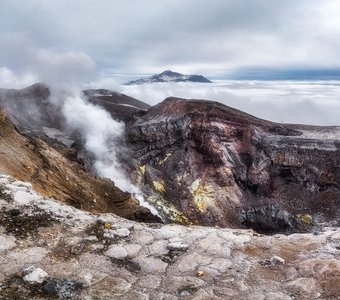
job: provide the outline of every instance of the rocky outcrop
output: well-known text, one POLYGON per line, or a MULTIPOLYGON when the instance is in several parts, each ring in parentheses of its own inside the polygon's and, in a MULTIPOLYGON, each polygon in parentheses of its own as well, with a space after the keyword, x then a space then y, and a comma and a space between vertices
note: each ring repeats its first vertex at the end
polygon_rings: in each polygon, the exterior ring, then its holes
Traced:
POLYGON ((136 120, 136 116, 141 112, 147 110, 151 106, 136 99, 120 93, 103 89, 98 89, 96 90, 85 90, 84 94, 91 103, 98 105, 109 111, 113 118, 113 119, 125 122, 126 123, 136 120))
POLYGON ((252 228, 258 232, 267 233, 289 233, 293 232, 299 228, 299 223, 294 216, 272 204, 268 204, 259 206, 251 207, 247 209, 242 209, 240 213, 240 222, 247 227, 252 228))
POLYGON ((65 121, 61 113, 60 108, 49 101, 50 91, 48 87, 42 83, 38 83, 26 88, 17 90, 13 89, 0 89, 0 107, 4 110, 13 123, 23 132, 34 132, 37 134, 43 132, 42 127, 52 127, 61 130, 65 121))
POLYGON ((305 221, 337 221, 339 217, 340 197, 339 188, 340 176, 340 152, 339 148, 340 129, 335 127, 319 127, 278 124, 256 118, 247 114, 215 102, 170 98, 151 108, 127 128, 127 141, 136 165, 130 167, 135 169, 135 178, 143 187, 148 199, 163 211, 166 218, 193 223, 215 226, 238 226, 242 223, 253 228, 267 228, 267 232, 294 231, 306 226, 305 221), (288 214, 291 219, 288 223, 278 220, 261 224, 254 220, 266 218, 271 220, 273 212, 275 216, 288 214), (262 210, 260 217, 249 219, 250 211, 259 211, 266 206, 275 208, 262 210))
POLYGON ((338 259, 340 251, 340 229, 333 227, 325 227, 318 233, 267 236, 258 234, 251 230, 211 228, 207 227, 172 225, 147 225, 126 220, 111 214, 94 215, 43 197, 33 191, 31 185, 0 174, 0 298, 5 300, 20 299, 205 299, 213 300, 244 299, 337 299, 340 295, 340 264, 338 259))

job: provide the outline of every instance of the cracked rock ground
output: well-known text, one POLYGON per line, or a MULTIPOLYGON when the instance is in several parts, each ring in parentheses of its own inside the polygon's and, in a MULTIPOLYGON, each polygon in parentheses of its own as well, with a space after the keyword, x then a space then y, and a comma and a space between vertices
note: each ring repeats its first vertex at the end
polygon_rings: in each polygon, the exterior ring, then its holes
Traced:
POLYGON ((339 227, 325 226, 309 233, 286 235, 262 235, 250 230, 210 228, 206 227, 136 223, 119 217, 113 214, 93 214, 76 209, 40 195, 33 191, 30 184, 24 183, 2 174, 0 178, 0 299, 164 299, 261 299, 265 300, 284 299, 340 299, 340 231, 339 227))

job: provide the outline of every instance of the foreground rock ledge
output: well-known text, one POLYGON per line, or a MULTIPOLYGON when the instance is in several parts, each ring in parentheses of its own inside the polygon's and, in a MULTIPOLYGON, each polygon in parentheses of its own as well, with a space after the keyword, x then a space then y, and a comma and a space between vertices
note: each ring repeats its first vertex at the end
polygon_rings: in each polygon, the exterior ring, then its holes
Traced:
POLYGON ((41 196, 33 191, 30 184, 18 181, 6 175, 0 175, 0 299, 177 299, 337 299, 340 295, 340 229, 336 227, 322 228, 319 233, 265 236, 257 234, 251 230, 240 230, 174 225, 150 225, 132 222, 110 214, 91 214, 41 196))

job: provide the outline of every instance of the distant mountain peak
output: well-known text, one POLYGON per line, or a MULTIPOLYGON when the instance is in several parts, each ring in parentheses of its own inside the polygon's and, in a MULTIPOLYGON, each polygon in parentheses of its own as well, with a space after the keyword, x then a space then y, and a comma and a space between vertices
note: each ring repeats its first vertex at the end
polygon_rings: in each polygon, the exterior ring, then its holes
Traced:
POLYGON ((174 72, 170 70, 166 70, 159 74, 154 75, 150 77, 144 78, 143 78, 125 83, 125 85, 137 85, 150 83, 165 82, 192 82, 207 83, 211 83, 211 81, 201 75, 184 75, 180 73, 174 72))
MULTIPOLYGON (((165 70, 167 71, 164 71, 158 75, 163 75, 176 76, 183 76, 182 74, 175 72, 174 72, 170 70, 165 70)), ((157 75, 153 75, 156 76, 157 76, 157 75)))

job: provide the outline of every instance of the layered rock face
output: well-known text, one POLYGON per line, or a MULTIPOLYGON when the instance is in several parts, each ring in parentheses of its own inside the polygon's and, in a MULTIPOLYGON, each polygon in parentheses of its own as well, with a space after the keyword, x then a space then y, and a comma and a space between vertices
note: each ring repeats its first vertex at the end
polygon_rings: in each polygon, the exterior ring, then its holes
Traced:
POLYGON ((142 185, 149 200, 165 212, 165 217, 182 222, 222 226, 239 226, 243 224, 264 232, 277 231, 291 231, 297 229, 300 217, 303 223, 311 223, 313 219, 319 221, 330 221, 339 218, 340 197, 339 190, 339 162, 340 156, 339 145, 340 129, 335 127, 319 127, 277 124, 259 119, 239 111, 215 102, 169 98, 152 108, 127 128, 127 139, 132 155, 137 161, 135 179, 142 185))

